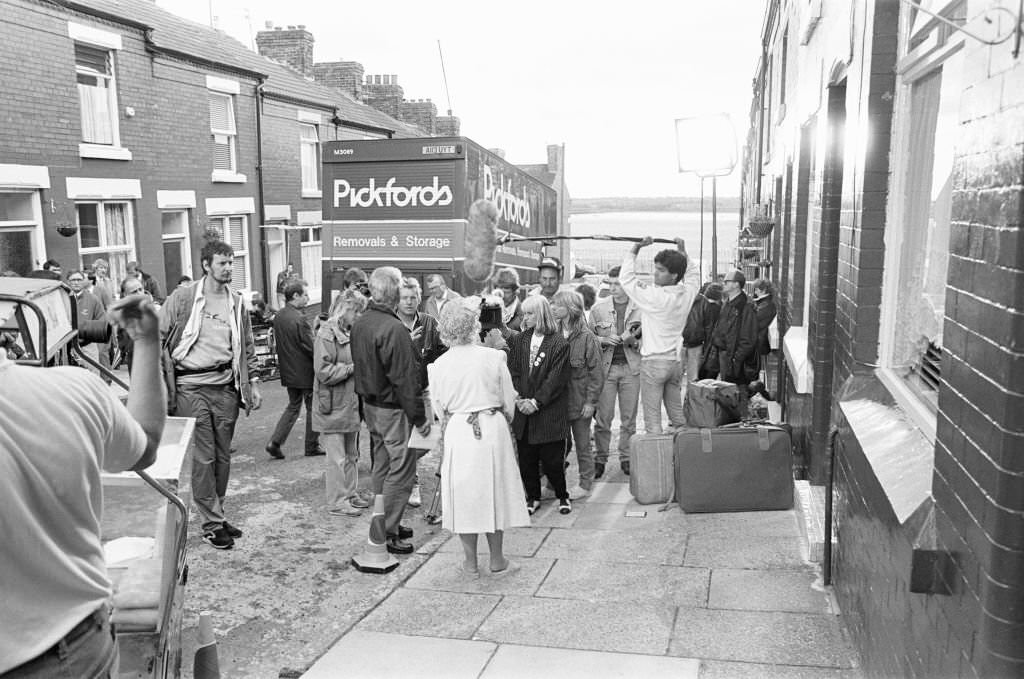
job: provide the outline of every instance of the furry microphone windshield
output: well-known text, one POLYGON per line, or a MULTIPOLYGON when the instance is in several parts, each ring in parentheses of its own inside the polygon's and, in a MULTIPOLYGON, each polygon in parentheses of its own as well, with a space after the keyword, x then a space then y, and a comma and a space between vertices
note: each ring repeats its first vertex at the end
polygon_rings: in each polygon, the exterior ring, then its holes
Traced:
POLYGON ((498 211, 496 206, 492 201, 485 199, 478 199, 470 206, 466 234, 464 271, 468 278, 478 283, 482 283, 488 281, 492 273, 494 261, 494 255, 497 244, 497 225, 498 211))

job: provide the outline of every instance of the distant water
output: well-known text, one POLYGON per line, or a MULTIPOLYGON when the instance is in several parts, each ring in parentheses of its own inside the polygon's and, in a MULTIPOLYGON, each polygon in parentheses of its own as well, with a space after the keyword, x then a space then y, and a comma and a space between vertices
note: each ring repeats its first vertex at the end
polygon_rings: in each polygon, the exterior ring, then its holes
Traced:
MULTIPOLYGON (((612 212, 570 215, 570 235, 616 235, 642 238, 647 235, 669 239, 680 237, 685 239, 688 253, 692 256, 701 253, 704 279, 710 275, 712 256, 712 213, 709 205, 705 208, 704 219, 703 249, 701 245, 701 212, 612 212)), ((620 263, 631 244, 623 242, 591 241, 571 241, 571 248, 577 263, 595 266, 599 272, 607 271, 610 267, 620 263)), ((739 227, 739 213, 718 211, 717 218, 719 272, 723 272, 732 266, 739 227)), ((638 263, 638 270, 650 272, 653 268, 653 257, 661 249, 672 246, 656 244, 642 251, 638 263)))

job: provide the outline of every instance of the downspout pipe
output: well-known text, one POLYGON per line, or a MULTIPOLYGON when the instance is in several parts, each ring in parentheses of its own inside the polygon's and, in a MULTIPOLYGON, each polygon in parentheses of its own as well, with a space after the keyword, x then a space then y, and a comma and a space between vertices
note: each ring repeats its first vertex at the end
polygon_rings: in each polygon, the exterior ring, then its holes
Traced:
POLYGON ((254 88, 257 162, 256 166, 257 184, 257 214, 259 219, 260 247, 262 263, 263 275, 264 300, 269 304, 268 293, 274 289, 271 279, 268 257, 267 238, 267 229, 261 227, 266 223, 265 206, 265 183, 263 159, 263 132, 262 127, 264 92, 266 77, 260 77, 254 88))

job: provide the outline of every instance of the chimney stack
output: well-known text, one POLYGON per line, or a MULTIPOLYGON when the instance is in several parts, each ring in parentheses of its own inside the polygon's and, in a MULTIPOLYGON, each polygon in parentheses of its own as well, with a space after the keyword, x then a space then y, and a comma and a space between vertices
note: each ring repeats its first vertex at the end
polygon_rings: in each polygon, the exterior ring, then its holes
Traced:
POLYGON ((288 26, 287 30, 283 30, 279 27, 275 26, 273 30, 266 30, 258 32, 256 36, 256 42, 259 54, 289 66, 308 78, 312 78, 314 74, 313 51, 314 38, 312 34, 305 30, 305 25, 288 26))

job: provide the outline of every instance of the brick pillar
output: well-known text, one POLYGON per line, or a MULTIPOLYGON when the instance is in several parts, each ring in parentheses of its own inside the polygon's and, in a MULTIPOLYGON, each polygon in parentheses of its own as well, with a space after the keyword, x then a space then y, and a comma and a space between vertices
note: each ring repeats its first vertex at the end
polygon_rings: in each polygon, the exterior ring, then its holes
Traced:
POLYGON ((256 42, 259 54, 279 62, 286 64, 307 77, 313 77, 314 66, 313 57, 313 49, 314 39, 312 34, 306 30, 304 25, 288 26, 287 31, 278 26, 271 30, 259 31, 256 36, 256 42))

